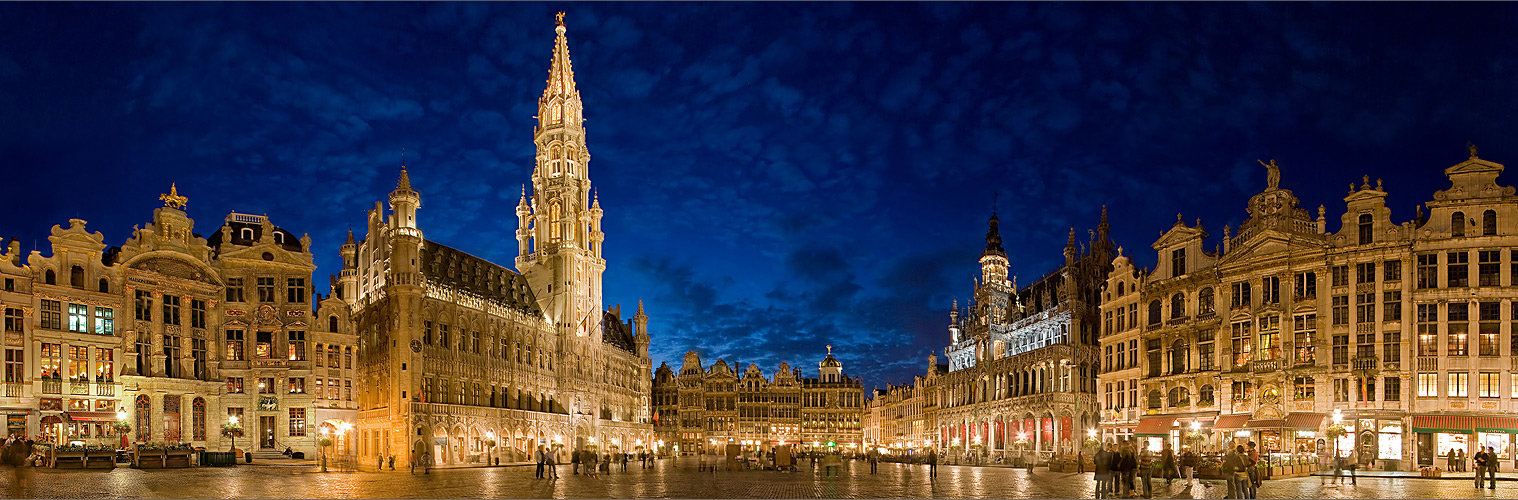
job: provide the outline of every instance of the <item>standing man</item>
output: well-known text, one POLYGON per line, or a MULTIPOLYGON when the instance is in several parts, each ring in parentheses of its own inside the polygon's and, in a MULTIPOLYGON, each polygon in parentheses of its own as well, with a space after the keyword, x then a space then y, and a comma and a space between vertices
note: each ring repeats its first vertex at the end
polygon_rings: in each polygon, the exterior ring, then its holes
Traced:
POLYGON ((1171 485, 1175 479, 1179 476, 1175 452, 1167 440, 1163 446, 1161 460, 1162 473, 1166 480, 1167 486, 1171 485))
POLYGON ((1484 475, 1488 461, 1487 455, 1484 449, 1478 448, 1476 453, 1472 457, 1475 465, 1474 469, 1475 471, 1474 478, 1475 488, 1481 489, 1484 481, 1484 475))
POLYGON ((935 448, 930 449, 927 457, 929 466, 930 478, 936 478, 938 463, 938 455, 935 448))
POLYGON ((556 465, 557 465, 556 452, 553 448, 550 448, 545 451, 544 460, 552 479, 557 479, 558 477, 556 465))
POLYGON ((1143 443, 1142 450, 1139 455, 1138 464, 1139 473, 1142 478, 1144 497, 1153 497, 1152 486, 1152 480, 1154 473, 1154 453, 1151 449, 1149 443, 1143 443))
POLYGON ((1224 458, 1220 469, 1228 483, 1228 498, 1240 499, 1247 498, 1246 490, 1249 479, 1244 469, 1247 465, 1247 453, 1244 445, 1236 445, 1224 458))
POLYGON ((1260 484, 1258 469, 1257 465, 1260 459, 1256 443, 1250 440, 1247 444, 1247 468, 1249 480, 1248 491, 1248 498, 1255 498, 1257 489, 1260 484))
POLYGON ((868 460, 870 467, 870 473, 875 475, 877 471, 878 455, 878 450, 871 450, 868 454, 868 460))
POLYGON ((536 469, 535 478, 543 478, 544 474, 545 458, 543 446, 539 445, 535 453, 536 469))
POLYGON ((1078 450, 1077 457, 1077 474, 1084 474, 1084 449, 1082 448, 1078 450))
POLYGON ((579 469, 581 462, 582 451, 577 449, 571 451, 572 474, 577 475, 579 474, 579 469))
POLYGON ((1180 458, 1180 464, 1182 473, 1186 482, 1189 483, 1193 480, 1195 468, 1198 462, 1198 456, 1191 450, 1189 445, 1185 445, 1180 458))
POLYGON ((1464 472, 1466 468, 1467 455, 1465 449, 1456 449, 1456 467, 1460 472, 1464 472))
POLYGON ((1487 473, 1489 481, 1489 489, 1495 489, 1495 484, 1496 474, 1500 468, 1500 458, 1495 452, 1495 447, 1487 447, 1487 456, 1488 460, 1487 465, 1487 473))

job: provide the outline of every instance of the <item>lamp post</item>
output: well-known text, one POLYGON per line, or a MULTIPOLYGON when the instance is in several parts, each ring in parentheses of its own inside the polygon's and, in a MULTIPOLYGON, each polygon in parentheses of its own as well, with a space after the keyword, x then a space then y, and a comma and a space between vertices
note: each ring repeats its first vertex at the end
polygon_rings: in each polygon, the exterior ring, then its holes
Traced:
POLYGON ((127 423, 128 413, 123 409, 116 412, 117 421, 115 424, 115 429, 121 436, 121 448, 125 450, 127 443, 127 435, 129 431, 125 430, 129 428, 129 424, 127 423))
POLYGON ((1336 464, 1339 457, 1339 445, 1338 441, 1340 436, 1344 435, 1344 430, 1341 424, 1342 416, 1340 409, 1335 409, 1332 416, 1333 425, 1328 430, 1325 434, 1333 441, 1334 455, 1334 460, 1336 464))
POLYGON ((332 444, 332 439, 328 435, 327 429, 324 426, 321 431, 321 435, 318 440, 317 444, 318 444, 321 462, 321 472, 325 473, 328 472, 327 461, 325 454, 326 447, 332 444))

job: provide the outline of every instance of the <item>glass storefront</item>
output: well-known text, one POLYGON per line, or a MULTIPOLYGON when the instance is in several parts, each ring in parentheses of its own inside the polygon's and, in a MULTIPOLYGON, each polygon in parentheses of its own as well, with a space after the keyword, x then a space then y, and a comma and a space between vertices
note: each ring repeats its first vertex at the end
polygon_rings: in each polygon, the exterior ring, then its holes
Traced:
POLYGON ((1378 444, 1379 446, 1377 459, 1386 460, 1402 460, 1403 432, 1403 428, 1400 421, 1394 421, 1382 420, 1380 423, 1378 444))
POLYGON ((1439 457, 1445 457, 1450 450, 1463 450, 1469 455, 1471 452, 1469 448, 1469 443, 1470 435, 1466 434, 1442 433, 1436 434, 1437 444, 1437 453, 1439 457))
POLYGON ((1493 448, 1501 459, 1511 459, 1509 441, 1510 443, 1510 435, 1505 433, 1501 433, 1481 432, 1478 437, 1480 446, 1493 448))

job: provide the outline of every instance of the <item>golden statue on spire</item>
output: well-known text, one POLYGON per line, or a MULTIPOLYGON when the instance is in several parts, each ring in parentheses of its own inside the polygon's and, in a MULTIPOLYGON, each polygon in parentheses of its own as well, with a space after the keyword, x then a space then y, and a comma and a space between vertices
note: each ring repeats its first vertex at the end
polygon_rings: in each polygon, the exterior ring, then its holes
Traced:
POLYGON ((557 26, 565 26, 563 19, 566 13, 562 11, 556 14, 556 22, 557 26))
POLYGON ((177 194, 177 187, 175 183, 171 183, 171 189, 169 194, 160 194, 160 200, 164 202, 166 207, 178 209, 182 209, 186 206, 188 201, 187 197, 182 196, 177 194))

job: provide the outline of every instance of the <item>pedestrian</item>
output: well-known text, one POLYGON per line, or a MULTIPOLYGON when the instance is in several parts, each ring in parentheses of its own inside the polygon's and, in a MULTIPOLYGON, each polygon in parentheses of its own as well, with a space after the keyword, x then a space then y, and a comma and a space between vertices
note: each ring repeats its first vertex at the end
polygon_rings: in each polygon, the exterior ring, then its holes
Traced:
POLYGON ((1224 458, 1220 469, 1228 483, 1228 498, 1239 499, 1245 498, 1246 484, 1249 480, 1245 467, 1247 467, 1247 453, 1244 445, 1236 445, 1224 458))
POLYGON ((1120 458, 1120 469, 1123 481, 1122 490, 1122 494, 1126 497, 1131 498, 1136 497, 1136 475, 1138 467, 1137 456, 1134 443, 1130 441, 1123 445, 1120 458))
POLYGON ((552 479, 557 479, 558 477, 556 465, 557 465, 556 452, 554 449, 550 448, 545 451, 544 458, 545 464, 552 479))
POLYGON ((872 449, 868 454, 868 462, 870 466, 870 474, 877 474, 878 451, 872 449))
POLYGON ((1180 462, 1181 470, 1187 483, 1192 482, 1194 477, 1195 469, 1199 461, 1196 453, 1190 449, 1189 445, 1183 446, 1183 451, 1180 457, 1180 462))
POLYGON ((408 461, 409 468, 409 472, 413 475, 418 461, 418 457, 415 451, 410 453, 408 461))
POLYGON ((938 465, 938 455, 935 448, 929 450, 927 459, 928 461, 930 479, 935 478, 936 476, 938 465))
POLYGON ((1077 474, 1084 474, 1085 470, 1084 463, 1084 449, 1079 449, 1077 455, 1077 474))
POLYGON ((582 450, 571 450, 572 475, 578 475, 581 462, 582 462, 582 450))
POLYGON ((1110 498, 1111 480, 1112 473, 1109 465, 1110 455, 1105 444, 1097 447, 1097 450, 1093 457, 1093 462, 1095 485, 1095 498, 1110 498))
POLYGON ((1142 479, 1144 497, 1149 498, 1153 497, 1152 482, 1155 466, 1154 454, 1149 445, 1146 441, 1143 446, 1138 458, 1138 471, 1142 479))
POLYGON ((1261 459, 1255 441, 1249 441, 1246 448, 1247 454, 1247 474, 1250 480, 1247 490, 1247 498, 1256 498, 1257 489, 1260 484, 1259 474, 1257 465, 1261 459))
POLYGON ((1456 466, 1460 472, 1464 472, 1466 469, 1466 465, 1467 455, 1464 449, 1457 449, 1456 458, 1456 466))
POLYGON ((619 455, 621 459, 621 466, 622 472, 626 472, 628 468, 628 463, 630 458, 630 454, 624 452, 619 455))
POLYGON ((1487 455, 1488 459, 1487 470, 1487 476, 1489 480, 1489 489, 1495 489, 1495 484, 1496 474, 1500 468, 1500 458, 1496 453, 1494 447, 1487 447, 1487 455))
POLYGON ((1168 441, 1163 444, 1161 459, 1161 471, 1166 480, 1167 486, 1171 485, 1175 479, 1179 476, 1175 452, 1168 441))
POLYGON ((539 445, 535 453, 536 469, 535 477, 540 479, 544 477, 544 472, 545 460, 543 446, 539 445))
POLYGON ((1454 472, 1457 470, 1455 465, 1456 461, 1456 451, 1452 446, 1447 452, 1446 461, 1446 465, 1445 470, 1449 472, 1454 472))
POLYGON ((394 461, 395 463, 395 456, 391 454, 388 458, 388 466, 389 470, 395 470, 394 461))
POLYGON ((1358 454, 1354 451, 1350 451, 1346 453, 1346 459, 1348 470, 1349 468, 1352 485, 1357 484, 1357 477, 1356 472, 1358 468, 1358 454))
POLYGON ((1474 480, 1475 488, 1479 489, 1483 487, 1484 478, 1483 476, 1486 470, 1486 466, 1488 462, 1488 457, 1484 450, 1478 447, 1477 451, 1472 457, 1474 464, 1474 480))

